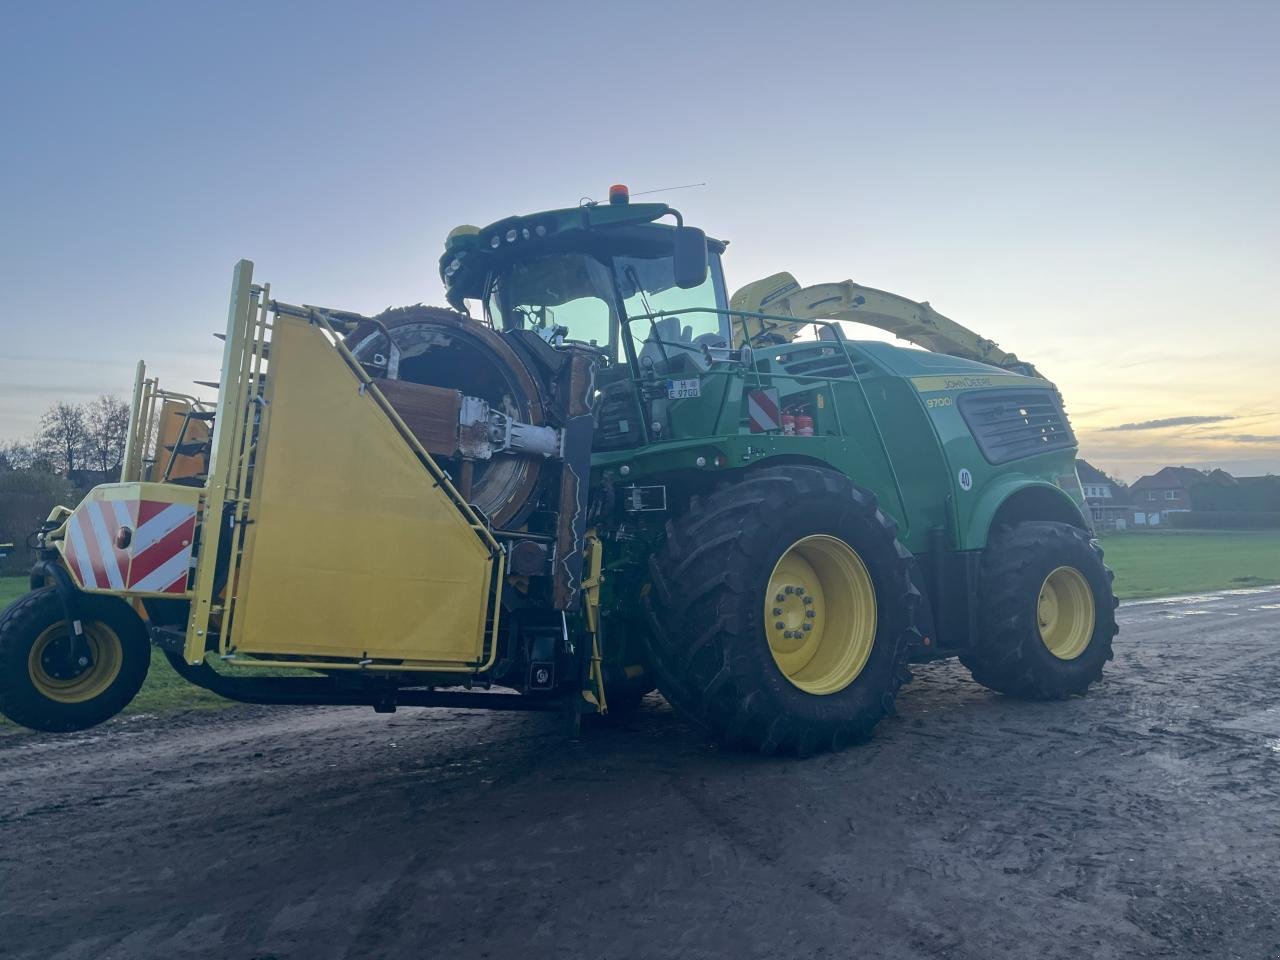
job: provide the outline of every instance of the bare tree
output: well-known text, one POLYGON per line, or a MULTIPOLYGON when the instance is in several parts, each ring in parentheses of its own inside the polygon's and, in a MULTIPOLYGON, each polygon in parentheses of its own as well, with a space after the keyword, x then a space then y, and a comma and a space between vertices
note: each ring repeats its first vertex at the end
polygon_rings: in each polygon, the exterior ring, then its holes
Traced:
POLYGON ((34 451, 30 445, 21 441, 13 441, 0 444, 0 470, 10 470, 27 469, 31 467, 36 458, 34 451))
POLYGON ((88 464, 91 468, 101 471, 104 475, 117 472, 121 466, 130 416, 130 409, 128 404, 114 396, 102 395, 84 407, 84 418, 86 433, 86 453, 88 464))
POLYGON ((47 457, 56 472, 67 476, 83 466, 87 440, 87 432, 83 406, 66 403, 57 403, 46 412, 42 418, 35 439, 35 444, 38 454, 47 457))

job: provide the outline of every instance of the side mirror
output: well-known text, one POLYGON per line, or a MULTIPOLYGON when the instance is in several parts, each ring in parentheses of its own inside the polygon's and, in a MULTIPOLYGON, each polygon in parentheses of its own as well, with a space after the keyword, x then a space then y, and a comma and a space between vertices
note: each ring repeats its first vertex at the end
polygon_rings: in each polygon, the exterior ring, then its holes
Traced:
POLYGON ((708 267, 708 260, 706 234, 703 230, 692 227, 680 226, 675 228, 673 246, 673 274, 676 285, 683 289, 695 288, 705 283, 708 267))

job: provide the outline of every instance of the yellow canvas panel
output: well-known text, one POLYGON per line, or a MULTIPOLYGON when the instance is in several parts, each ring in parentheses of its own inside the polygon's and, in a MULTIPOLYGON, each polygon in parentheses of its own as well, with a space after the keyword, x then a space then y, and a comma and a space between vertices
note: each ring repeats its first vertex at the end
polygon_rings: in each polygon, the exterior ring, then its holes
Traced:
POLYGON ((489 549, 447 495, 437 487, 427 469, 321 330, 302 320, 277 315, 271 345, 267 398, 258 444, 248 532, 238 582, 232 642, 237 653, 338 658, 404 659, 445 662, 461 669, 482 662, 493 560, 489 549))

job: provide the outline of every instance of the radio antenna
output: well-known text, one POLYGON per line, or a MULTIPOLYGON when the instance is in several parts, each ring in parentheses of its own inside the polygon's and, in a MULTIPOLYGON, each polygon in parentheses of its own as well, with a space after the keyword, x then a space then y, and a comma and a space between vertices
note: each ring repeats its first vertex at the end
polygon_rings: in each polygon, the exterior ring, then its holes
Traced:
MULTIPOLYGON (((707 182, 689 184, 660 188, 637 192, 629 193, 628 196, 632 197, 692 188, 706 186, 707 182)), ((579 201, 579 206, 596 206, 599 202, 592 198, 583 196, 579 201)))
POLYGON ((701 182, 683 185, 660 188, 630 193, 632 197, 637 196, 649 195, 657 193, 706 186, 708 182, 701 182))

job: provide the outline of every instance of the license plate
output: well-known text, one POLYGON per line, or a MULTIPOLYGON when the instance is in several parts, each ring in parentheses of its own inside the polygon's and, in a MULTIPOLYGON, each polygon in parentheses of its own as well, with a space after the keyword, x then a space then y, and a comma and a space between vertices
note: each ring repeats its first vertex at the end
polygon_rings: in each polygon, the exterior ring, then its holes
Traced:
POLYGON ((675 379, 667 381, 667 391, 669 399, 674 400, 700 397, 700 380, 696 378, 690 379, 675 379))

